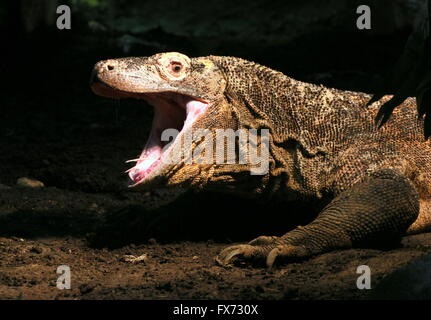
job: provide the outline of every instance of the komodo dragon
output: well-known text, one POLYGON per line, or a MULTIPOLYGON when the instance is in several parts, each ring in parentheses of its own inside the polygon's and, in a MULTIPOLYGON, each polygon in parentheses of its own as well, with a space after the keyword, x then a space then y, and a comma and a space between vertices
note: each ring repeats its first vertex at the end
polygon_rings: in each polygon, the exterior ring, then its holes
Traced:
POLYGON ((339 90, 298 81, 256 63, 233 57, 212 56, 193 58, 174 52, 157 54, 149 57, 132 57, 100 61, 95 65, 91 79, 92 90, 99 95, 112 98, 133 98, 142 99, 153 105, 155 110, 151 134, 146 146, 136 164, 129 173, 133 186, 145 190, 158 187, 190 187, 243 194, 251 197, 297 199, 325 203, 324 208, 310 224, 296 228, 281 236, 262 236, 246 244, 227 247, 215 259, 221 264, 230 264, 236 259, 264 261, 270 268, 275 262, 297 260, 332 250, 392 239, 399 239, 403 234, 425 232, 431 225, 431 150, 429 142, 424 140, 422 121, 418 120, 415 101, 409 98, 396 110, 388 123, 380 129, 376 127, 374 119, 379 108, 389 97, 367 106, 370 96, 366 94, 339 90), (179 139, 175 139, 169 148, 165 149, 160 137, 162 131, 168 128, 182 130, 179 135, 194 128, 269 129, 269 171, 263 175, 250 175, 250 164, 234 164, 170 163, 163 162, 179 139))

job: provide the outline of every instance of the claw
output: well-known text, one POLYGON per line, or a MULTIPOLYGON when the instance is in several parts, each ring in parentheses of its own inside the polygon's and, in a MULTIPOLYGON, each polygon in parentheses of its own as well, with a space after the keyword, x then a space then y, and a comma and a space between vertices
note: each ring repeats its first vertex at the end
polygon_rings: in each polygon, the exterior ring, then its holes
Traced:
POLYGON ((302 258, 310 255, 307 249, 303 247, 299 246, 285 245, 281 245, 271 250, 267 256, 266 263, 267 266, 270 270, 273 266, 275 261, 279 256, 279 258, 288 259, 295 259, 302 258))
POLYGON ((247 244, 242 244, 244 245, 237 245, 228 247, 221 251, 221 253, 216 257, 216 261, 220 264, 222 265, 226 265, 230 264, 232 259, 237 256, 241 255, 247 258, 251 257, 256 250, 258 248, 247 244))
POLYGON ((272 269, 272 268, 274 264, 275 260, 279 254, 279 247, 272 249, 269 253, 266 260, 266 264, 268 269, 272 269))
POLYGON ((275 244, 274 243, 279 237, 269 236, 261 236, 245 244, 236 245, 228 247, 221 251, 219 255, 215 259, 218 264, 225 266, 229 265, 235 257, 240 256, 246 259, 252 258, 256 258, 264 260, 268 252, 271 248, 271 244, 275 244))
POLYGON ((310 252, 305 247, 286 244, 283 240, 278 237, 270 236, 262 236, 253 240, 247 244, 234 245, 226 248, 220 252, 220 253, 215 259, 218 264, 223 266, 227 266, 231 264, 235 257, 239 257, 246 259, 265 261, 267 266, 269 269, 273 268, 275 261, 281 260, 288 260, 306 257, 310 255, 310 252))
POLYGON ((226 264, 229 263, 232 258, 236 256, 241 254, 243 252, 239 249, 235 249, 237 250, 234 250, 225 258, 226 264))

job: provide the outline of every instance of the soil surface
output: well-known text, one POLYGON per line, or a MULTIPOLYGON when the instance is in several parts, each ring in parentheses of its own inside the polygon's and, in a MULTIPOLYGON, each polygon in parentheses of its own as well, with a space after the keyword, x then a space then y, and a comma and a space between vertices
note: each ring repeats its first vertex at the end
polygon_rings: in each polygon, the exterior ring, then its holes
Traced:
MULTIPOLYGON (((394 294, 393 287, 386 285, 383 290, 379 290, 379 285, 391 273, 407 263, 416 259, 431 251, 431 234, 421 236, 409 237, 405 239, 405 247, 384 252, 377 250, 349 250, 327 253, 301 263, 295 263, 269 271, 265 269, 243 265, 227 268, 214 265, 213 257, 227 244, 216 244, 212 242, 183 242, 160 245, 156 243, 137 245, 130 245, 114 250, 90 248, 85 240, 73 237, 61 238, 43 238, 28 240, 20 238, 0 238, 0 256, 2 263, 0 270, 0 298, 5 299, 360 299, 396 297, 405 297, 404 288, 394 294), (359 290, 355 284, 359 275, 355 272, 358 266, 365 264, 372 269, 372 290, 359 290), (71 290, 60 290, 55 286, 59 276, 56 272, 59 265, 68 265, 71 271, 71 290), (126 260, 131 255, 136 257, 148 255, 143 261, 133 262, 126 260)), ((416 294, 421 293, 417 291, 413 298, 424 297, 416 294)))

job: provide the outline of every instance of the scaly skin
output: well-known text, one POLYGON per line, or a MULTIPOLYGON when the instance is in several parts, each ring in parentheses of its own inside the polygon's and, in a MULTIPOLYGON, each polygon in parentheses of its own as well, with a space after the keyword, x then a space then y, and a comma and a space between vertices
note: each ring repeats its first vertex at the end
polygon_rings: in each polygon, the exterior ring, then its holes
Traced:
POLYGON ((177 92, 208 103, 208 110, 193 123, 193 128, 270 129, 270 168, 267 174, 260 176, 250 176, 250 165, 185 164, 181 163, 161 166, 135 188, 147 189, 158 187, 174 187, 207 189, 232 192, 251 197, 265 197, 274 201, 281 199, 299 199, 327 205, 312 223, 295 229, 280 237, 260 237, 247 244, 228 247, 215 259, 221 264, 230 264, 235 258, 255 259, 266 262, 270 268, 276 261, 290 261, 297 258, 303 258, 338 248, 346 248, 365 243, 379 243, 398 238, 406 233, 422 232, 431 228, 431 150, 429 142, 425 141, 421 121, 417 120, 416 104, 412 98, 396 109, 388 124, 378 130, 373 121, 379 108, 388 96, 368 107, 366 103, 371 98, 367 94, 338 90, 297 81, 269 68, 239 58, 214 56, 191 58, 178 53, 162 53, 151 57, 114 59, 98 62, 93 72, 93 90, 98 94, 110 97, 137 97, 144 92, 177 92), (182 65, 178 72, 173 69, 176 64, 182 65))

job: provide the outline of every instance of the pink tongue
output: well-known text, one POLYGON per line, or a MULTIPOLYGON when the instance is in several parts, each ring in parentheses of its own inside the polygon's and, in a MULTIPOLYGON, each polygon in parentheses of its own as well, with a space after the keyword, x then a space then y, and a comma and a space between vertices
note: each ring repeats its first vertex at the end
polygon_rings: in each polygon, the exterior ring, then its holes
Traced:
POLYGON ((129 176, 132 180, 136 182, 140 180, 146 176, 157 164, 160 160, 162 152, 161 147, 157 145, 150 148, 152 149, 146 151, 145 154, 141 155, 142 159, 138 161, 133 169, 129 172, 129 176))

